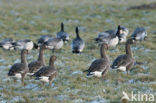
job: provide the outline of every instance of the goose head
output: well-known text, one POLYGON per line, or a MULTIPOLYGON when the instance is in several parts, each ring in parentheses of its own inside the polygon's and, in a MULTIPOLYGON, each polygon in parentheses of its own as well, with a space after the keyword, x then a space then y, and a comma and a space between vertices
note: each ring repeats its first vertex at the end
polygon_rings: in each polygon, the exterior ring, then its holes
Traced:
POLYGON ((23 49, 21 53, 24 54, 29 54, 29 51, 27 49, 23 49))
POLYGON ((129 38, 131 39, 128 39, 126 43, 129 44, 135 44, 136 42, 133 38, 129 38))
POLYGON ((57 57, 53 55, 52 55, 49 60, 49 65, 52 66, 53 66, 55 61, 56 61, 57 57))

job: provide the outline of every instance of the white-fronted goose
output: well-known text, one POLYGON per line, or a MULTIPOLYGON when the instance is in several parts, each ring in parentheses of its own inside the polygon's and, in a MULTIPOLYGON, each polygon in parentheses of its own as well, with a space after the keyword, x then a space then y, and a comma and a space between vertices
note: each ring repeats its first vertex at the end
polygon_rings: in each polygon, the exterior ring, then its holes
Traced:
POLYGON ((146 39, 147 37, 147 32, 145 28, 143 27, 137 27, 132 34, 131 37, 132 38, 137 41, 141 41, 146 39))
POLYGON ((38 60, 34 61, 30 63, 29 62, 28 68, 29 66, 29 73, 26 73, 31 76, 32 75, 36 72, 43 66, 45 66, 45 62, 44 58, 43 54, 44 56, 44 51, 46 48, 44 44, 42 45, 41 46, 39 52, 38 60))
POLYGON ((5 38, 7 39, 3 39, 0 43, 0 47, 7 50, 14 50, 15 49, 13 45, 15 42, 16 41, 11 38, 5 38))
POLYGON ((48 41, 48 40, 54 38, 50 35, 44 35, 40 36, 40 38, 38 40, 38 44, 39 46, 43 44, 48 41))
POLYGON ((108 45, 104 43, 101 45, 100 51, 101 57, 101 58, 94 61, 93 61, 88 70, 83 71, 86 72, 88 72, 87 76, 93 76, 100 77, 104 77, 108 71, 109 67, 110 69, 110 64, 109 59, 105 52, 106 49, 108 49, 108 45))
POLYGON ((31 51, 33 48, 38 49, 38 45, 32 41, 28 39, 23 39, 25 40, 18 40, 18 41, 14 43, 15 48, 19 49, 20 50, 27 49, 25 50, 31 51))
POLYGON ((75 53, 81 53, 83 50, 85 46, 85 41, 84 43, 83 39, 80 38, 79 33, 78 27, 77 26, 75 30, 76 34, 76 38, 72 40, 71 49, 72 47, 72 52, 75 53))
POLYGON ((64 44, 62 39, 58 38, 51 38, 53 39, 49 39, 47 42, 43 43, 45 44, 47 49, 55 50, 56 49, 61 49, 63 47, 63 43, 64 44))
POLYGON ((23 86, 24 84, 24 78, 26 74, 29 70, 27 61, 25 55, 26 54, 28 54, 28 50, 22 50, 21 53, 21 63, 17 63, 12 66, 8 73, 9 78, 10 77, 13 77, 15 79, 13 80, 20 79, 21 79, 22 83, 23 86))
POLYGON ((57 38, 61 38, 64 42, 69 41, 69 37, 68 33, 64 31, 64 25, 65 24, 61 23, 61 28, 60 32, 57 33, 57 38))
POLYGON ((134 43, 134 41, 131 37, 131 39, 128 39, 125 46, 126 52, 127 53, 123 55, 119 55, 114 61, 111 67, 113 68, 111 69, 117 69, 117 71, 127 71, 127 76, 128 74, 128 70, 131 69, 131 68, 134 64, 134 60, 133 55, 131 51, 130 45, 134 43))
POLYGON ((103 32, 99 33, 97 38, 95 39, 97 43, 101 43, 99 44, 104 43, 108 44, 109 47, 114 47, 119 43, 120 37, 120 32, 121 28, 119 24, 117 31, 116 33, 114 30, 110 30, 103 32))
POLYGON ((56 76, 57 72, 55 66, 54 67, 54 63, 56 60, 56 56, 51 56, 49 62, 49 66, 45 66, 43 67, 32 76, 35 76, 37 81, 38 80, 39 80, 43 82, 48 82, 50 87, 52 83, 52 81, 56 76))

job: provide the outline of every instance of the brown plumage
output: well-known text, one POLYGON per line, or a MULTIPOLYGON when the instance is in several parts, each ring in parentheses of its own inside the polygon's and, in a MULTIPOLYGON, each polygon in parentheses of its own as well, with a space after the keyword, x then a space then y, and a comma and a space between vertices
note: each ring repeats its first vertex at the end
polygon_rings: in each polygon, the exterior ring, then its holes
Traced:
POLYGON ((23 86, 24 84, 24 78, 26 74, 29 70, 27 61, 25 55, 26 54, 28 54, 28 50, 22 50, 21 53, 21 63, 17 63, 12 66, 8 73, 9 78, 10 77, 14 77, 12 78, 17 79, 17 78, 21 79, 22 83, 23 86))
POLYGON ((57 71, 56 73, 56 69, 54 65, 54 61, 56 60, 56 56, 51 56, 49 62, 49 66, 45 66, 43 67, 32 76, 35 76, 37 81, 38 80, 45 82, 49 82, 49 86, 51 86, 52 80, 56 77, 57 71))
POLYGON ((34 61, 30 63, 29 62, 28 68, 29 66, 29 71, 28 75, 32 75, 36 72, 43 66, 45 66, 44 56, 42 55, 44 55, 44 51, 46 48, 46 46, 45 45, 41 45, 39 52, 38 60, 34 61))
POLYGON ((88 70, 83 71, 86 72, 88 72, 87 76, 93 76, 102 77, 100 76, 104 77, 108 71, 108 70, 110 67, 109 59, 106 54, 105 51, 105 49, 108 49, 108 45, 103 43, 101 46, 100 51, 101 55, 101 59, 98 59, 92 62, 92 63, 88 70))
POLYGON ((124 55, 119 55, 114 61, 111 67, 113 68, 111 69, 117 69, 119 71, 127 71, 127 75, 128 74, 128 70, 130 70, 134 64, 134 60, 133 55, 130 48, 130 45, 134 43, 135 41, 132 39, 128 39, 125 46, 126 50, 126 54, 124 55))

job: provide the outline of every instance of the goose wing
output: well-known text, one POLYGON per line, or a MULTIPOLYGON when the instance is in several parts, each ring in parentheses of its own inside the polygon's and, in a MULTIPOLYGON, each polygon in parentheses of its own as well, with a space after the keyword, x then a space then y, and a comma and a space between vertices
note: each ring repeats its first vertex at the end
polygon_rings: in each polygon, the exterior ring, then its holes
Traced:
POLYGON ((56 69, 48 66, 44 67, 43 67, 33 75, 36 77, 47 76, 51 76, 51 73, 52 75, 55 71, 56 73, 56 69))
POLYGON ((115 69, 121 66, 127 67, 129 64, 133 62, 133 59, 128 55, 121 55, 117 57, 114 61, 111 67, 113 68, 111 69, 115 69))
POLYGON ((38 39, 38 44, 42 44, 47 41, 51 38, 53 37, 50 35, 43 35, 39 37, 41 38, 38 39))
POLYGON ((93 72, 98 71, 102 72, 109 66, 109 62, 107 60, 103 59, 98 59, 94 61, 93 61, 91 65, 88 70, 88 72, 93 72))
POLYGON ((41 68, 43 65, 44 67, 44 63, 43 63, 39 61, 34 61, 30 63, 29 62, 28 68, 29 66, 29 72, 31 73, 35 72, 41 68))
POLYGON ((24 73, 26 71, 26 67, 28 67, 23 63, 17 63, 13 65, 9 71, 8 75, 10 76, 15 74, 16 73, 24 73))
POLYGON ((66 41, 69 40, 69 36, 68 33, 64 32, 58 32, 57 34, 57 38, 60 38, 64 40, 62 41, 66 41))
POLYGON ((85 45, 85 43, 81 38, 77 38, 73 40, 72 43, 72 48, 75 49, 83 49, 85 45))
POLYGON ((141 27, 137 27, 132 34, 131 37, 136 39, 137 40, 144 40, 145 37, 147 37, 147 33, 145 28, 141 27))

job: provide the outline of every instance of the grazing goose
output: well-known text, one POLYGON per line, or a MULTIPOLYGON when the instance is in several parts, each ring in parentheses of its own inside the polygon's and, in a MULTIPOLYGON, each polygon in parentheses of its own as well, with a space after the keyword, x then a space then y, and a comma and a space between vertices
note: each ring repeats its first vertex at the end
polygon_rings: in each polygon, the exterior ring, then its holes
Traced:
POLYGON ((146 40, 147 36, 147 32, 145 28, 141 27, 137 27, 132 34, 131 37, 132 38, 137 41, 139 41, 146 40))
POLYGON ((39 51, 39 53, 38 60, 34 61, 30 63, 29 62, 28 68, 29 66, 29 73, 26 73, 31 76, 32 75, 36 72, 43 66, 45 66, 45 63, 43 53, 45 49, 45 45, 41 45, 41 47, 39 51))
POLYGON ((117 69, 117 71, 127 71, 127 76, 128 74, 128 70, 132 68, 131 67, 135 64, 134 63, 133 55, 131 51, 130 45, 134 43, 134 41, 131 37, 131 39, 128 39, 125 46, 126 52, 127 53, 123 55, 119 55, 114 61, 111 67, 113 69, 117 69))
POLYGON ((32 76, 35 76, 37 81, 38 80, 39 80, 43 82, 49 82, 49 86, 51 86, 52 82, 52 81, 56 76, 57 72, 56 71, 56 67, 55 69, 54 63, 56 59, 56 56, 51 56, 49 62, 49 66, 45 66, 43 67, 32 76))
POLYGON ((3 39, 0 43, 0 47, 7 50, 11 50, 15 49, 13 45, 15 42, 12 38, 5 38, 7 39, 3 39))
POLYGON ((95 39, 97 43, 104 43, 108 44, 109 47, 114 47, 119 43, 120 37, 120 32, 121 28, 119 24, 116 34, 114 30, 110 30, 103 32, 99 33, 97 38, 95 39))
POLYGON ((78 27, 77 26, 75 30, 76 34, 76 38, 74 39, 73 39, 71 47, 72 48, 72 52, 75 53, 81 53, 83 50, 85 46, 85 42, 80 38, 79 33, 78 27))
POLYGON ((18 40, 18 41, 14 43, 15 48, 19 49, 20 50, 27 49, 25 50, 31 51, 33 48, 38 49, 38 45, 32 41, 27 39, 23 39, 25 40, 18 40))
POLYGON ((21 53, 21 63, 17 63, 12 66, 8 73, 9 78, 10 77, 14 77, 13 78, 16 82, 16 79, 21 79, 22 83, 23 86, 24 84, 24 78, 26 74, 29 70, 27 61, 25 55, 26 54, 28 54, 28 50, 22 50, 21 53))
POLYGON ((48 40, 52 38, 52 36, 50 35, 44 35, 40 36, 40 38, 38 40, 38 44, 39 46, 43 44, 48 41, 48 40))
POLYGON ((61 23, 61 31, 57 33, 57 38, 61 38, 64 42, 69 41, 69 37, 68 33, 64 32, 64 25, 65 24, 61 23))
POLYGON ((56 49, 61 49, 63 46, 63 40, 59 38, 52 38, 50 39, 43 44, 45 44, 47 49, 55 50, 56 49))
POLYGON ((101 55, 101 58, 94 61, 93 61, 88 70, 83 71, 86 72, 88 72, 87 76, 93 76, 100 77, 104 77, 108 71, 109 67, 110 69, 110 64, 109 59, 106 54, 105 51, 107 48, 108 50, 108 45, 104 43, 101 45, 100 51, 101 55))

